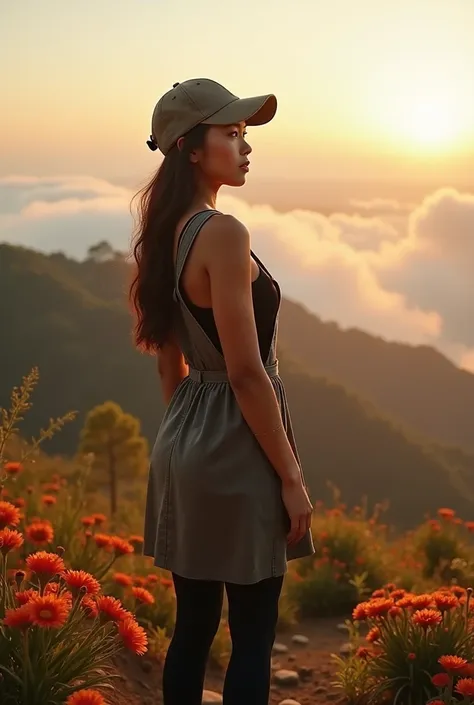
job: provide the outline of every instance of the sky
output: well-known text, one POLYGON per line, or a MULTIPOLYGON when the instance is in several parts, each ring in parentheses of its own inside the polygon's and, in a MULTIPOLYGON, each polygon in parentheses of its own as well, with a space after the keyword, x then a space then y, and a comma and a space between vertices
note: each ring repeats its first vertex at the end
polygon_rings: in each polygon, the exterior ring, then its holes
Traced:
POLYGON ((0 62, 9 69, 2 75, 2 115, 0 175, 81 173, 134 184, 157 162, 145 145, 154 102, 175 82, 195 77, 212 77, 240 96, 275 92, 280 105, 274 122, 249 133, 254 152, 252 172, 257 183, 269 178, 315 183, 322 180, 431 182, 444 179, 452 185, 470 183, 474 153, 474 41, 474 0, 325 0, 294 0, 293 4, 259 0, 246 4, 209 0, 86 0, 65 2, 61 0, 0 0, 0 62))
POLYGON ((76 0, 17 0, 0 0, 0 61, 3 66, 0 125, 0 240, 49 252, 60 250, 81 259, 90 246, 105 238, 122 251, 129 249, 133 223, 129 205, 134 192, 159 165, 160 156, 146 148, 155 101, 177 81, 210 76, 241 97, 275 92, 279 101, 277 115, 269 125, 249 129, 248 138, 253 148, 251 170, 244 188, 223 190, 217 207, 242 219, 251 232, 253 247, 281 283, 284 294, 325 319, 414 345, 433 345, 457 364, 474 372, 474 87, 474 0, 294 0, 293 4, 256 0, 247 5, 215 0, 76 0))

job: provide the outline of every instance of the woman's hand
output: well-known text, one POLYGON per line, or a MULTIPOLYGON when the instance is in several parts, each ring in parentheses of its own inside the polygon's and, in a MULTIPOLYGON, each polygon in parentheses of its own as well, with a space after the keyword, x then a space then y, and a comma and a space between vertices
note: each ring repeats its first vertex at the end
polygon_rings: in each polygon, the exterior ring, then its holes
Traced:
POLYGON ((291 527, 288 536, 288 545, 297 544, 311 527, 311 519, 313 508, 306 490, 301 479, 296 482, 286 483, 282 483, 282 499, 290 519, 291 527))

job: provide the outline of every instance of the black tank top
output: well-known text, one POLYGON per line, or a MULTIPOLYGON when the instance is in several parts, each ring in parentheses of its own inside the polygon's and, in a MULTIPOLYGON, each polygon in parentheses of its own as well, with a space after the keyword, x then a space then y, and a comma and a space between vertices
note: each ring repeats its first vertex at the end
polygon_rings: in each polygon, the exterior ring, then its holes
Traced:
MULTIPOLYGON (((252 292, 253 306, 261 359, 265 365, 270 349, 273 335, 274 321, 277 314, 279 301, 277 291, 271 278, 256 259, 255 260, 259 268, 259 274, 252 284, 252 292)), ((214 317, 212 308, 198 306, 191 302, 185 291, 180 287, 180 292, 187 306, 212 342, 222 355, 223 353, 214 317)), ((186 228, 187 222, 182 231, 186 228)))

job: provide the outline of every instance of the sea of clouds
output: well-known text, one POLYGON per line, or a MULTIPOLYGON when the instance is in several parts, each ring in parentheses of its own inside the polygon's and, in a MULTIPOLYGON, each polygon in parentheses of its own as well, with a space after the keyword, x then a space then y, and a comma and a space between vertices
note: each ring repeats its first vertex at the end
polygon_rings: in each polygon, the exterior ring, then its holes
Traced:
MULTIPOLYGON (((219 210, 231 213, 242 220, 251 231, 253 248, 279 281, 286 297, 300 302, 323 319, 336 321, 343 327, 357 327, 392 340, 435 346, 462 367, 474 371, 474 195, 447 188, 437 190, 417 204, 404 204, 393 200, 351 201, 350 214, 341 212, 326 216, 314 211, 302 210, 280 213, 268 205, 250 205, 238 197, 223 194, 218 203, 219 210)), ((45 252, 62 251, 75 258, 83 258, 91 245, 106 239, 116 249, 129 251, 133 222, 130 207, 133 192, 100 179, 84 176, 31 177, 16 176, 0 178, 0 241, 26 246, 45 252)))

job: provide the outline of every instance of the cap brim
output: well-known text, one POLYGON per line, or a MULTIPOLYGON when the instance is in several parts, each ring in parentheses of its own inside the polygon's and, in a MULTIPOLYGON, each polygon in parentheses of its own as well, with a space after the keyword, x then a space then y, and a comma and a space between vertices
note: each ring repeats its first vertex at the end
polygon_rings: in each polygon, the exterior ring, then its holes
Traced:
POLYGON ((277 107, 277 98, 272 94, 269 95, 245 98, 240 98, 230 103, 202 122, 207 124, 220 125, 228 125, 243 122, 250 126, 262 125, 271 121, 276 113, 277 107))

